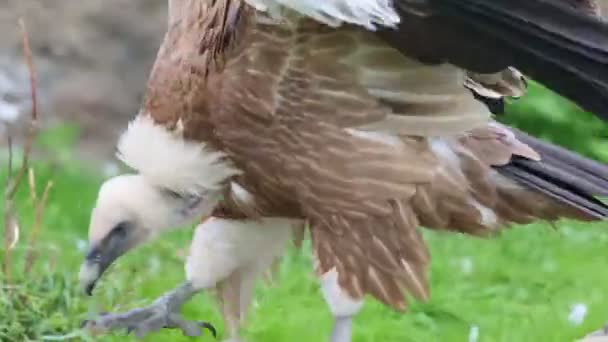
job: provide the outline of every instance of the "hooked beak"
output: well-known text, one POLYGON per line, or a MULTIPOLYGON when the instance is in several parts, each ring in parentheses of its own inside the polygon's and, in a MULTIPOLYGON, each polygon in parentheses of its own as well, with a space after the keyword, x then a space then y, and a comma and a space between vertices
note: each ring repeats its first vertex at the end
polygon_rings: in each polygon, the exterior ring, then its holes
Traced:
POLYGON ((103 251, 97 246, 93 246, 90 250, 81 266, 79 276, 80 284, 85 293, 89 296, 91 296, 97 282, 105 271, 122 253, 119 254, 117 250, 109 250, 103 251))
POLYGON ((136 244, 132 234, 123 230, 117 231, 110 234, 104 239, 100 243, 92 245, 87 254, 84 261, 81 266, 79 274, 79 278, 81 287, 87 295, 91 296, 97 282, 110 265, 117 259, 131 249, 136 244))

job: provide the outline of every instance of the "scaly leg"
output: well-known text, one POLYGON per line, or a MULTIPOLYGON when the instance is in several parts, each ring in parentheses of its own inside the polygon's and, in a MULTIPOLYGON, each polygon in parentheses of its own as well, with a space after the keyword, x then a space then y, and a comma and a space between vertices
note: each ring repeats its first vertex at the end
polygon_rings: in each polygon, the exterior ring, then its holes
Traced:
POLYGON ((152 332, 158 331, 163 328, 179 328, 185 336, 195 337, 200 336, 202 327, 210 330, 213 335, 216 336, 216 330, 212 325, 206 322, 201 322, 189 321, 182 318, 179 312, 182 305, 186 302, 200 290, 195 289, 190 282, 187 282, 158 298, 154 303, 147 307, 143 308, 137 308, 124 313, 110 314, 101 315, 97 319, 85 322, 85 327, 97 330, 98 329, 104 330, 127 329, 128 332, 133 331, 138 339, 152 332))

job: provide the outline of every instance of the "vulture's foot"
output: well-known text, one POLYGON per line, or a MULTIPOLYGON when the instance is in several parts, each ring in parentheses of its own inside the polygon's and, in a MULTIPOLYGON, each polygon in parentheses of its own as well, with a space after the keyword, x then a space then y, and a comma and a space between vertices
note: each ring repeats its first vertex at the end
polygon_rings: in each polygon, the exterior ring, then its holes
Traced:
POLYGON ((216 338, 216 329, 208 322, 190 321, 183 319, 179 313, 180 307, 197 292, 187 283, 162 296, 149 306, 142 308, 137 308, 124 313, 114 313, 102 314, 96 319, 84 322, 84 327, 97 331, 126 329, 128 333, 133 332, 137 338, 141 338, 151 333, 156 332, 164 328, 180 329, 184 335, 191 337, 200 337, 202 329, 208 329, 216 338))

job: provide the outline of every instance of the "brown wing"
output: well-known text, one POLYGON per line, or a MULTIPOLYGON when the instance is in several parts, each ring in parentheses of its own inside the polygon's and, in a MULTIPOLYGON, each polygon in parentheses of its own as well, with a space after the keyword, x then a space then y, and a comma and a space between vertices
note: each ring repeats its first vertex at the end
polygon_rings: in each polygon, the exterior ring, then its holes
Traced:
MULTIPOLYGON (((431 104, 439 105, 451 95, 448 87, 438 87, 426 96, 418 94, 421 103, 411 102, 412 116, 404 110, 396 111, 401 86, 406 94, 415 84, 392 74, 401 62, 393 50, 384 48, 372 37, 361 36, 358 30, 336 33, 315 23, 298 28, 297 36, 286 26, 261 25, 246 38, 251 44, 240 57, 230 63, 231 68, 224 77, 235 82, 224 82, 225 96, 222 117, 218 117, 217 130, 228 153, 245 172, 239 182, 261 202, 268 203, 265 215, 281 215, 275 208, 298 207, 297 212, 310 220, 319 273, 337 267, 340 282, 356 299, 368 293, 397 308, 405 307, 404 294, 406 290, 419 297, 426 297, 427 287, 425 274, 428 257, 425 246, 417 231, 418 222, 408 202, 416 191, 416 184, 431 182, 436 171, 437 161, 430 151, 425 138, 398 137, 399 130, 413 129, 410 125, 433 128, 429 122, 435 121, 449 131, 463 131, 465 127, 450 127, 449 122, 458 122, 458 117, 474 126, 480 125, 489 118, 481 105, 471 103, 472 114, 463 115, 445 106, 437 109, 437 118, 430 118, 423 113, 432 113, 431 104), (363 78, 370 83, 369 89, 361 84, 363 78), (352 68, 357 64, 369 64, 364 68, 352 68), (387 79, 386 83, 379 80, 383 74, 387 79), (368 38, 374 43, 366 43, 363 38, 368 38)), ((457 94, 469 94, 462 86, 463 74, 452 79, 454 94, 453 105, 459 105, 457 94)), ((438 79, 446 79, 442 73, 437 73, 438 79)))
POLYGON ((243 40, 248 42, 239 56, 227 64, 215 124, 223 147, 244 173, 238 182, 256 197, 261 215, 302 215, 310 220, 318 271, 322 273, 337 268, 340 285, 354 297, 360 298, 367 293, 398 309, 405 308, 404 291, 424 299, 427 295, 426 269, 429 254, 416 228, 420 226, 484 234, 508 223, 529 221, 537 216, 554 219, 561 215, 580 217, 585 215, 520 187, 497 174, 490 166, 506 164, 513 154, 537 159, 533 150, 491 129, 489 112, 462 86, 467 72, 449 65, 428 66, 407 58, 369 33, 357 28, 330 29, 307 20, 291 25, 257 25, 243 40), (513 198, 521 196, 520 203, 532 203, 527 209, 511 203, 513 198), (481 145, 468 140, 472 137, 487 139, 481 145))

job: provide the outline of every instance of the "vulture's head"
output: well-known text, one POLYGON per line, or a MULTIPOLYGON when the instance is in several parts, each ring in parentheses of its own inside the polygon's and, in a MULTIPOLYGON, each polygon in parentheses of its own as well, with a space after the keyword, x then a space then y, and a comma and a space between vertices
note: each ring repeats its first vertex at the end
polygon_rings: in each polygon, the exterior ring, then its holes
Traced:
POLYGON ((111 179, 105 182, 100 189, 95 207, 92 212, 89 230, 89 249, 80 271, 80 283, 86 293, 90 296, 97 281, 108 267, 119 257, 135 247, 147 241, 159 233, 181 225, 190 223, 196 219, 209 214, 217 202, 211 200, 207 197, 187 196, 181 196, 175 193, 150 184, 142 175, 123 175, 111 179))
POLYGON ((107 268, 119 257, 135 247, 163 232, 192 222, 210 215, 219 202, 229 183, 227 179, 239 173, 225 161, 225 155, 209 148, 202 141, 187 141, 177 132, 171 131, 161 124, 156 123, 151 115, 138 115, 130 124, 119 140, 117 156, 124 164, 138 173, 133 175, 121 175, 106 181, 100 189, 96 203, 91 215, 89 234, 90 249, 81 267, 80 278, 81 284, 87 293, 91 294, 96 282, 107 268))

